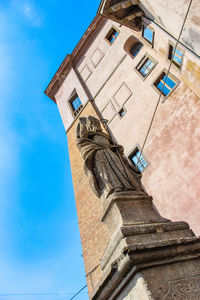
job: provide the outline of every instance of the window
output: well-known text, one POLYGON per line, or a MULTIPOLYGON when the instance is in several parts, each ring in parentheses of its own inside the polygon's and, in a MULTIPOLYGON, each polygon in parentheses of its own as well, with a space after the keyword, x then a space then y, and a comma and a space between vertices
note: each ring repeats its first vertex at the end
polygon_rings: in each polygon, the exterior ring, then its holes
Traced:
POLYGON ((126 113, 126 110, 123 108, 122 107, 119 111, 119 115, 121 119, 126 113))
POLYGON ((157 64, 157 63, 150 55, 146 54, 139 63, 136 67, 136 69, 139 73, 144 80, 151 72, 155 67, 157 64))
POLYGON ((169 57, 168 55, 169 60, 170 60, 179 68, 181 68, 182 61, 183 59, 183 55, 179 49, 176 49, 176 51, 174 46, 170 44, 169 47, 169 57))
POLYGON ((143 29, 142 34, 143 38, 146 40, 153 46, 154 38, 154 31, 148 27, 147 27, 143 25, 143 29))
POLYGON ((108 33, 105 38, 109 43, 109 44, 113 44, 119 33, 119 32, 116 28, 112 27, 108 33))
POLYGON ((70 103, 71 108, 73 112, 74 116, 77 116, 81 110, 83 106, 80 99, 77 94, 74 94, 69 101, 70 103))
POLYGON ((143 47, 143 43, 140 42, 136 37, 132 35, 132 36, 129 37, 126 41, 124 45, 124 51, 127 52, 127 53, 131 58, 135 58, 142 48, 143 47))
POLYGON ((138 168, 140 172, 143 172, 146 168, 148 165, 148 164, 138 147, 136 147, 134 151, 133 151, 129 157, 129 158, 133 164, 134 166, 138 168))
POLYGON ((169 96, 172 92, 177 86, 180 82, 176 77, 171 74, 165 75, 167 74, 167 70, 164 70, 161 74, 156 80, 154 83, 154 86, 158 89, 156 90, 161 91, 164 96, 169 96))
POLYGON ((140 51, 143 46, 144 45, 140 42, 138 42, 132 46, 130 50, 130 54, 134 57, 138 56, 137 55, 140 51))

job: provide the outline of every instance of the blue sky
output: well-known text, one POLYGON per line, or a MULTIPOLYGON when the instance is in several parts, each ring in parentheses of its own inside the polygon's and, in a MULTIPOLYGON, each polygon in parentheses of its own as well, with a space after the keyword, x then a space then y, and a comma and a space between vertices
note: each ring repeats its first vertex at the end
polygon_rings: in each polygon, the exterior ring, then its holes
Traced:
MULTIPOLYGON (((68 299, 86 283, 78 226, 69 161, 66 135, 56 105, 44 95, 44 91, 66 54, 72 51, 96 13, 100 0, 89 0, 85 1, 77 0, 74 7, 74 1, 54 0, 9 0, 0 0, 0 91, 1 95, 0 118, 0 229, 0 300, 12 300, 16 299, 51 300, 68 299), (47 292, 69 293, 69 295, 51 296, 1 296, 1 294, 14 293, 49 293, 47 292)), ((81 300, 89 299, 85 289, 76 299, 81 300)))

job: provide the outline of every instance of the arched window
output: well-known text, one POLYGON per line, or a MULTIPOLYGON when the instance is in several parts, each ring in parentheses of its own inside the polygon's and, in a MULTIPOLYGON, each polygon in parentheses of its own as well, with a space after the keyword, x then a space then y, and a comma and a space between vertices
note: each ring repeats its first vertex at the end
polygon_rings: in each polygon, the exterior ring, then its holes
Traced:
POLYGON ((130 54, 134 57, 136 57, 136 56, 139 52, 143 46, 144 45, 140 42, 138 42, 132 46, 130 50, 130 54))
POLYGON ((143 46, 143 45, 138 39, 133 36, 130 36, 127 40, 124 45, 124 50, 128 53, 131 58, 135 58, 140 51, 143 46))

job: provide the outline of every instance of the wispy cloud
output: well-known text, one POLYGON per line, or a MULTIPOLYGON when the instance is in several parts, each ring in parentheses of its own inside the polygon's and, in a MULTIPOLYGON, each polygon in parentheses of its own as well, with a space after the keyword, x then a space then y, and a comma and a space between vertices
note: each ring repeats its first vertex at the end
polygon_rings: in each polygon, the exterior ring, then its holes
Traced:
POLYGON ((42 25, 43 18, 41 12, 40 14, 39 8, 34 5, 31 1, 21 1, 15 0, 14 3, 14 4, 18 10, 24 17, 32 26, 38 27, 42 25))

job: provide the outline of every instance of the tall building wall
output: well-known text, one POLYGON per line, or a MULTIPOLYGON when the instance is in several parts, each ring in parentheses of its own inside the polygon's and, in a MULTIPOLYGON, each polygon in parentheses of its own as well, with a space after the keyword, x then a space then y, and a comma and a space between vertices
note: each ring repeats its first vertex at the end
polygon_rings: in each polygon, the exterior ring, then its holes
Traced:
MULTIPOLYGON (((154 84, 159 75, 169 67, 169 45, 174 45, 176 41, 165 31, 153 23, 147 25, 147 20, 143 19, 144 24, 154 32, 154 41, 152 45, 144 39, 141 32, 136 32, 109 20, 104 20, 98 17, 89 28, 73 53, 69 56, 55 76, 52 82, 46 91, 57 104, 67 133, 73 181, 85 266, 90 294, 101 277, 99 263, 110 237, 105 227, 101 222, 101 209, 100 200, 93 194, 83 170, 83 161, 76 146, 75 131, 79 116, 91 115, 108 120, 108 125, 112 135, 119 144, 123 145, 125 154, 131 164, 130 155, 134 150, 136 146, 141 150, 159 97, 159 93, 154 84), (154 62, 154 67, 147 77, 143 78, 137 69, 144 57, 149 58, 154 62), (135 57, 130 52, 130 45, 133 41, 141 42, 143 46, 135 57), (118 32, 116 39, 111 43, 105 39, 112 28, 118 32), (78 111, 73 111, 72 102, 74 95, 80 98, 81 104, 78 111), (122 108, 125 112, 122 117, 119 113, 122 108)), ((155 205, 162 215, 174 221, 179 220, 187 221, 196 234, 200 235, 199 214, 199 202, 200 190, 198 181, 200 177, 199 165, 200 161, 200 125, 199 121, 200 109, 200 91, 199 87, 200 77, 200 66, 198 57, 182 45, 179 49, 183 55, 181 69, 173 63, 169 74, 177 83, 176 87, 168 97, 162 97, 149 135, 143 153, 148 165, 144 171, 142 181, 148 193, 153 196, 155 205)))

